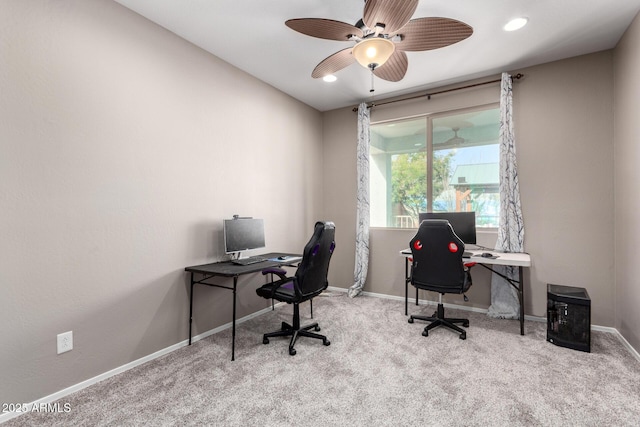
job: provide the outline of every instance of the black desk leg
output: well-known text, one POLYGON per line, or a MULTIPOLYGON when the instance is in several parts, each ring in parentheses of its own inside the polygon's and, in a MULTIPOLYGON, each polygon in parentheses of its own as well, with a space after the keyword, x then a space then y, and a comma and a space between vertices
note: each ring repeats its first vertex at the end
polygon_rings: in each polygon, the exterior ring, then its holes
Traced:
POLYGON ((234 276, 233 281, 233 309, 232 332, 232 356, 231 360, 234 361, 235 359, 235 344, 236 322, 236 302, 237 286, 238 276, 234 276))
POLYGON ((189 339, 188 344, 191 345, 192 341, 192 326, 193 306, 193 302, 194 280, 194 274, 192 271, 191 276, 190 298, 190 305, 189 326, 189 339))
MULTIPOLYGON (((272 302, 272 311, 276 310, 275 309, 275 305, 273 297, 271 300, 272 302)), ((270 273, 270 282, 272 283, 274 282, 273 277, 273 273, 270 273)), ((265 283, 267 283, 266 281, 265 283)))
POLYGON ((518 291, 520 303, 520 329, 521 335, 524 335, 524 292, 523 287, 524 289, 523 267, 521 265, 519 268, 519 289, 518 291))
POLYGON ((408 258, 405 257, 405 280, 404 278, 405 284, 405 315, 408 315, 408 284, 409 280, 408 271, 408 258))

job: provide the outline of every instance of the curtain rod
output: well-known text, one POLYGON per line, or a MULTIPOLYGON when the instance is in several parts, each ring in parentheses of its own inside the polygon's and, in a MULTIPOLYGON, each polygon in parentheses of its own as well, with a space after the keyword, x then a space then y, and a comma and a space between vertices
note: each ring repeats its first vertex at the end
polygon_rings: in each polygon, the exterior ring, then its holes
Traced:
MULTIPOLYGON (((372 108, 378 106, 390 104, 398 102, 416 99, 426 97, 431 100, 431 96, 466 89, 496 83, 500 83, 502 79, 497 79, 495 80, 473 84, 444 90, 417 95, 407 97, 393 100, 376 103, 367 104, 367 108, 372 108)), ((519 79, 525 76, 520 73, 511 76, 511 79, 519 79)), ((358 107, 354 107, 351 111, 358 112, 358 107)))

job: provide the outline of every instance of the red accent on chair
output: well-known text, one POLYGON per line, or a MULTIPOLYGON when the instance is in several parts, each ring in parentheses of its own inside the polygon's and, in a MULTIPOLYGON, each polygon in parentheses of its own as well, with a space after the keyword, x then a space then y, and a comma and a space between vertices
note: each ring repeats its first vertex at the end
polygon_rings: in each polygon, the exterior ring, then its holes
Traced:
POLYGON ((458 251, 458 247, 454 242, 450 242, 448 246, 450 252, 455 253, 458 251))
POLYGON ((414 243, 414 249, 419 250, 423 249, 422 248, 422 244, 420 240, 416 240, 414 243))

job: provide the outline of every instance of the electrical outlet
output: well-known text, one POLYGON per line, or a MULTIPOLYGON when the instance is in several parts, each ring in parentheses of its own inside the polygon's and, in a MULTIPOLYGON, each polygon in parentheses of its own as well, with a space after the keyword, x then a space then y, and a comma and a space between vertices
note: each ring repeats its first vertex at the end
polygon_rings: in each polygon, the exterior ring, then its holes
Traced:
POLYGON ((63 333, 57 335, 57 355, 62 353, 67 352, 73 349, 73 334, 72 330, 67 332, 63 333))

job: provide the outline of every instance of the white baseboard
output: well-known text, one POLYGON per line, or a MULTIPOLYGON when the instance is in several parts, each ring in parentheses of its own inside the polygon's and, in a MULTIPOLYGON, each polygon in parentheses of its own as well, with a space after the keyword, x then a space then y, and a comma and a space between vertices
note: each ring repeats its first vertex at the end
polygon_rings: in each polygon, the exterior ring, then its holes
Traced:
POLYGON ((620 333, 617 329, 608 327, 597 327, 601 329, 596 329, 592 326, 592 330, 600 330, 604 332, 609 332, 615 334, 620 341, 623 345, 636 359, 636 360, 640 361, 640 353, 634 348, 631 345, 620 333))
MULTIPOLYGON (((56 401, 66 396, 81 390, 99 382, 172 352, 188 345, 188 340, 185 340, 136 360, 74 385, 22 406, 22 412, 8 412, 0 414, 0 424, 31 410, 35 406, 39 407, 56 401)), ((592 330, 615 334, 627 350, 640 362, 640 355, 615 328, 593 325, 592 330)), ((221 331, 231 328, 232 321, 225 324, 192 337, 192 343, 196 342, 221 331)), ((237 325, 268 312, 272 309, 268 307, 236 320, 237 325)), ((450 304, 445 304, 445 307, 475 312, 486 313, 487 309, 450 304)), ((404 297, 368 292, 362 292, 363 295, 399 301, 404 301, 404 297)), ((526 315, 524 319, 533 321, 546 322, 546 318, 526 315)), ((333 292, 347 293, 347 289, 330 286, 326 290, 333 292)), ((419 305, 437 305, 436 301, 419 300, 419 305)), ((276 306, 284 304, 279 302, 276 306)), ((328 296, 331 294, 322 294, 328 296)))
MULTIPOLYGON (((188 345, 188 339, 187 339, 143 357, 79 383, 22 406, 21 407, 21 412, 7 412, 0 414, 0 424, 19 416, 23 413, 31 411, 34 406, 38 408, 56 401, 66 396, 81 390, 99 382, 165 355, 188 345)), ((196 342, 216 333, 232 327, 232 321, 225 324, 192 337, 192 343, 196 342)), ((240 324, 265 313, 272 310, 268 307, 236 320, 236 325, 240 324)))

